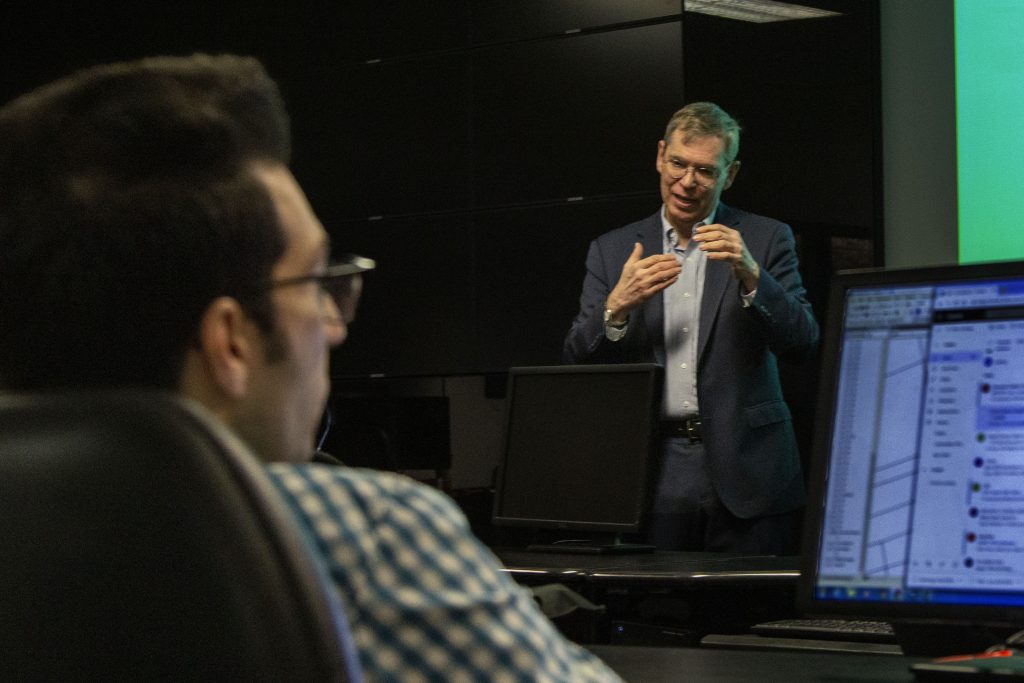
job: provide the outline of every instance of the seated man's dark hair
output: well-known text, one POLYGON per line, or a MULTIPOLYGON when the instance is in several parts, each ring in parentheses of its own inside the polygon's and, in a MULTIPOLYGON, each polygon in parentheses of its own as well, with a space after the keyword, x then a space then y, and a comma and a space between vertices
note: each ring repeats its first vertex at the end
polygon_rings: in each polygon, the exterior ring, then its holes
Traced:
POLYGON ((252 176, 253 163, 289 163, 289 124, 278 89, 256 59, 197 55, 189 57, 162 57, 86 69, 15 100, 0 109, 0 386, 16 389, 128 386, 176 387, 187 350, 195 341, 198 322, 209 303, 221 294, 238 298, 265 332, 274 329, 268 297, 258 294, 285 247, 275 208, 262 183, 252 176))

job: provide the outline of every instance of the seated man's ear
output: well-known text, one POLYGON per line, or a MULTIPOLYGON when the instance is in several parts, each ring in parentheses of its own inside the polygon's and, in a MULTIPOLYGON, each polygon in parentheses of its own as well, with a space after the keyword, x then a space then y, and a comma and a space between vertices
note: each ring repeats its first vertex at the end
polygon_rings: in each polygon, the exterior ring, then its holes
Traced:
POLYGON ((235 298, 223 296, 212 301, 203 314, 198 331, 198 352, 201 357, 201 366, 208 374, 206 385, 232 399, 242 399, 248 391, 256 349, 254 343, 256 332, 255 326, 235 298))

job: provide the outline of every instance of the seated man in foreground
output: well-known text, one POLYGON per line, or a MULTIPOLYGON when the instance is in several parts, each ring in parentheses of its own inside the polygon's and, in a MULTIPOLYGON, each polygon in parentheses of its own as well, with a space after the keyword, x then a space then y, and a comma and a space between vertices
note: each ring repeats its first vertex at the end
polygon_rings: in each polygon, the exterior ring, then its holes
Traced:
POLYGON ((353 271, 329 265, 329 239, 287 166, 291 150, 288 123, 277 88, 254 59, 196 56, 188 58, 159 58, 89 69, 19 98, 0 109, 0 313, 0 389, 22 391, 141 386, 178 392, 196 401, 237 432, 265 462, 286 461, 268 468, 319 552, 343 598, 364 671, 370 680, 618 680, 598 659, 564 639, 470 532, 464 518, 444 495, 396 475, 309 464, 317 425, 329 391, 328 352, 345 338, 359 288, 348 288, 348 298, 335 299, 333 285, 353 271))

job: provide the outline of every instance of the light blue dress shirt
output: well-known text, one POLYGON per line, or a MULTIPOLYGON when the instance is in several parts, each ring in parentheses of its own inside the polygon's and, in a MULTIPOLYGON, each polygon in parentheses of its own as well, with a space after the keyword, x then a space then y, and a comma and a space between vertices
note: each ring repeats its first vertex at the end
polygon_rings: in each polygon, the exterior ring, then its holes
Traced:
MULTIPOLYGON (((676 231, 664 216, 664 208, 661 213, 664 253, 675 255, 682 268, 678 280, 663 291, 664 333, 666 356, 663 414, 670 419, 694 416, 699 412, 697 393, 697 344, 699 329, 700 308, 704 285, 704 276, 707 259, 705 253, 698 248, 698 243, 690 239, 685 246, 680 245, 676 231)), ((713 213, 693 226, 694 230, 713 221, 713 213)))

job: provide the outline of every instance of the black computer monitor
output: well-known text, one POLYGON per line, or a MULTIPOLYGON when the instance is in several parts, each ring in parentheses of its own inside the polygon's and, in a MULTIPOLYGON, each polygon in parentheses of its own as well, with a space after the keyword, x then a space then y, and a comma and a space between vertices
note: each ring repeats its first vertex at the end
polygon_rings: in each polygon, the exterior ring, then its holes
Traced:
POLYGON ((963 626, 972 625, 982 634, 991 627, 1024 628, 1024 262, 840 273, 834 280, 823 341, 820 395, 798 604, 806 614, 869 616, 891 621, 904 649, 922 654, 951 653, 968 647, 963 626))
POLYGON ((648 511, 661 400, 662 368, 654 364, 512 367, 508 375, 504 429, 493 516, 494 524, 565 531, 568 538, 535 549, 587 552, 622 552, 654 549, 650 546, 622 543, 622 534, 642 532, 648 511))

